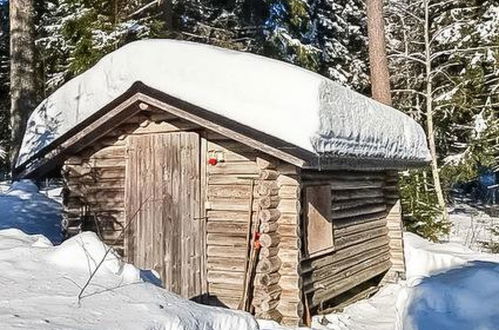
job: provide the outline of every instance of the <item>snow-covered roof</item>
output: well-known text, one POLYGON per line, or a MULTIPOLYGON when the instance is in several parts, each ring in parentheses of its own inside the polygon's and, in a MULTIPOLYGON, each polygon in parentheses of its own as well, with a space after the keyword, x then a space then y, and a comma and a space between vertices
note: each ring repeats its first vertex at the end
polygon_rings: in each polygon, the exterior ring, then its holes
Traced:
POLYGON ((67 83, 42 102, 30 117, 17 165, 22 165, 35 156, 40 156, 58 138, 124 93, 137 81, 172 96, 287 142, 323 158, 351 158, 384 159, 416 163, 426 162, 430 159, 424 131, 417 123, 405 114, 352 91, 319 75, 292 65, 260 56, 190 42, 170 40, 145 40, 131 43, 106 56, 92 68, 67 83))

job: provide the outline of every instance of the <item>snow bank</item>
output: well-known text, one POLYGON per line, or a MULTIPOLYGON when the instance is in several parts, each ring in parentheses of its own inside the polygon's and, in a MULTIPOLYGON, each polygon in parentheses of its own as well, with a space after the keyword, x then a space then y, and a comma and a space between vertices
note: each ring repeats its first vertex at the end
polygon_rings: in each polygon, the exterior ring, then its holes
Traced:
POLYGON ((149 86, 293 144, 306 150, 328 157, 380 158, 417 161, 426 161, 430 159, 423 130, 417 123, 404 114, 345 88, 319 75, 285 63, 263 57, 190 42, 170 40, 148 40, 133 42, 106 56, 93 68, 70 81, 41 103, 30 117, 18 163, 22 164, 37 152, 50 145, 54 140, 125 92, 135 82, 140 81, 149 86))
POLYGON ((29 234, 43 234, 54 243, 60 243, 63 238, 61 224, 61 205, 50 198, 38 192, 38 188, 35 184, 28 180, 21 180, 23 181, 13 183, 11 187, 7 189, 5 193, 0 193, 0 229, 15 228, 19 229, 29 234))
POLYGON ((357 330, 393 330, 420 330, 437 329, 441 330, 496 329, 499 322, 499 256, 475 252, 459 244, 440 244, 432 243, 412 233, 404 233, 404 242, 407 270, 407 281, 385 287, 373 297, 356 303, 346 308, 343 312, 314 318, 314 329, 357 330))
POLYGON ((430 242, 412 233, 407 233, 404 233, 404 244, 406 263, 406 269, 408 281, 430 276, 450 269, 467 265, 471 262, 476 261, 482 261, 495 262, 499 263, 499 255, 482 253, 478 253, 460 244, 452 243, 439 244, 430 242))
POLYGON ((0 329, 140 329, 211 330, 257 330, 258 325, 251 315, 241 312, 199 305, 142 280, 141 271, 132 265, 125 263, 113 252, 108 254, 93 280, 84 293, 81 302, 77 303, 77 296, 90 274, 105 255, 107 248, 94 233, 84 232, 55 247, 44 235, 28 235, 24 232, 41 232, 45 229, 52 234, 60 209, 59 205, 38 192, 37 186, 27 180, 13 185, 6 194, 0 194, 0 228, 14 227, 8 229, 0 230, 0 329), (22 231, 15 227, 22 227, 22 231))

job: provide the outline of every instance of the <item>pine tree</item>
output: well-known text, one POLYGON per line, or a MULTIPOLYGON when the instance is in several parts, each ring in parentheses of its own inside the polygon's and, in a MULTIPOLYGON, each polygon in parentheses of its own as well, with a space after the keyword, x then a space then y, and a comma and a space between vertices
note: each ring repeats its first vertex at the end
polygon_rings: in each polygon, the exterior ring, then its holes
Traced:
POLYGON ((391 105, 390 77, 388 69, 388 62, 386 50, 385 31, 384 25, 383 0, 367 0, 366 3, 368 24, 369 48, 370 77, 371 82, 372 96, 375 100, 388 105, 391 105))
POLYGON ((22 141, 27 120, 31 112, 35 108, 37 100, 37 92, 35 68, 35 12, 33 0, 16 0, 10 2, 9 12, 10 24, 10 97, 11 101, 10 108, 10 127, 11 131, 10 148, 10 158, 11 166, 14 167, 22 141))
POLYGON ((309 34, 315 48, 319 50, 319 67, 318 72, 335 81, 339 82, 360 92, 368 93, 369 81, 368 68, 367 25, 364 2, 360 0, 315 0, 310 2, 312 30, 309 34))

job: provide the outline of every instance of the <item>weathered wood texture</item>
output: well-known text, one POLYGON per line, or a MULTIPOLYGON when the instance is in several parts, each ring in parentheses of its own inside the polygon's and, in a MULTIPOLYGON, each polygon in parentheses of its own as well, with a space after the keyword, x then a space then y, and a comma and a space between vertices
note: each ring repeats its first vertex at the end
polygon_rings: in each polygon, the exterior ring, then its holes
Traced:
POLYGON ((276 180, 280 173, 276 169, 278 162, 277 160, 271 160, 258 157, 257 164, 259 171, 259 180, 257 181, 258 213, 260 226, 259 230, 260 234, 259 243, 261 247, 260 249, 259 258, 256 269, 256 276, 254 282, 254 290, 253 305, 256 317, 263 319, 270 319, 281 322, 281 315, 277 310, 282 290, 278 282, 280 278, 279 270, 281 266, 281 261, 278 255, 280 242, 280 234, 277 232, 278 226, 276 219, 261 215, 276 213, 278 205, 280 204, 276 180))
POLYGON ((277 231, 280 236, 280 240, 278 256, 282 264, 279 270, 280 278, 278 283, 282 290, 279 303, 277 309, 282 316, 282 323, 289 326, 296 327, 302 323, 304 310, 302 296, 302 279, 299 273, 300 264, 302 253, 301 234, 302 234, 300 221, 301 209, 301 180, 298 168, 285 164, 280 164, 277 169, 279 173, 277 180, 279 191, 280 202, 277 208, 278 220, 277 218, 278 227, 277 231))
POLYGON ((308 307, 312 309, 320 308, 333 298, 340 295, 370 279, 387 271, 391 265, 391 260, 387 221, 387 202, 384 188, 388 185, 384 172, 367 172, 329 171, 327 172, 306 172, 303 176, 303 186, 329 183, 331 187, 331 216, 333 221, 334 243, 335 251, 314 258, 308 258, 301 262, 300 272, 303 279, 303 291, 307 298, 308 307))
POLYGON ((132 117, 113 129, 107 134, 65 161, 62 172, 65 183, 64 200, 64 218, 67 236, 72 236, 83 230, 92 230, 98 232, 109 245, 118 238, 114 247, 119 253, 126 256, 123 239, 119 238, 125 223, 124 211, 125 177, 126 155, 126 138, 130 136, 161 133, 188 131, 197 128, 186 121, 177 119, 167 114, 148 111, 144 111, 132 117))
POLYGON ((200 136, 193 132, 182 132, 144 135, 132 135, 127 138, 127 160, 125 186, 125 212, 127 221, 131 223, 125 243, 127 248, 128 259, 137 266, 144 269, 153 269, 160 274, 164 287, 187 298, 194 298, 202 295, 202 260, 204 256, 204 248, 201 238, 201 224, 199 220, 200 204, 200 136))
POLYGON ((206 159, 201 160, 206 164, 206 196, 205 209, 206 217, 207 273, 208 291, 213 300, 222 305, 232 308, 237 308, 241 300, 243 292, 245 264, 248 244, 246 237, 248 228, 249 216, 255 223, 259 201, 256 186, 252 206, 250 210, 251 180, 257 180, 259 175, 259 169, 256 162, 257 154, 253 149, 214 133, 206 133, 204 137, 206 141, 206 159), (213 165, 208 164, 209 158, 218 159, 217 164, 213 165))
POLYGON ((404 256, 403 235, 403 226, 400 201, 399 196, 398 177, 398 173, 394 172, 387 172, 386 177, 386 185, 384 189, 387 203, 387 208, 388 212, 387 217, 388 234, 390 239, 390 249, 392 266, 389 272, 385 278, 386 281, 391 282, 395 282, 399 279, 405 279, 406 272, 406 268, 404 256))
MULTIPOLYGON (((182 233, 172 226, 173 217, 166 216, 167 221, 143 223, 133 227, 133 236, 140 240, 135 243, 126 244, 120 239, 115 247, 122 253, 154 268, 162 268, 161 264, 149 263, 164 254, 164 279, 179 277, 179 270, 169 266, 177 262, 198 276, 186 286, 194 286, 196 292, 209 292, 210 301, 232 308, 237 308, 242 298, 247 248, 248 219, 260 221, 260 251, 253 286, 253 305, 255 313, 262 318, 270 318, 291 326, 297 326, 303 321, 306 311, 317 308, 343 293, 387 271, 393 263, 393 271, 403 272, 403 249, 401 237, 399 208, 395 174, 382 172, 316 171, 300 171, 297 167, 267 157, 253 148, 164 113, 143 111, 66 161, 64 168, 65 188, 65 218, 68 224, 68 234, 72 235, 84 228, 99 231, 108 244, 118 237, 125 223, 125 189, 125 182, 126 164, 130 156, 126 148, 127 140, 179 132, 197 132, 202 136, 197 153, 201 155, 200 163, 193 162, 200 171, 198 191, 186 189, 186 184, 181 182, 183 176, 191 178, 193 168, 183 166, 181 170, 170 170, 167 157, 161 166, 169 176, 173 186, 166 189, 153 171, 148 168, 149 158, 163 156, 135 154, 136 161, 144 168, 136 170, 134 183, 141 192, 127 203, 129 216, 147 197, 146 186, 154 187, 152 200, 158 207, 146 208, 138 217, 163 217, 177 212, 182 221, 192 225, 186 232, 197 232, 196 241, 206 249, 201 257, 192 242, 186 243, 190 252, 183 253, 172 236, 172 246, 164 246, 157 249, 152 246, 171 234, 182 240, 182 233), (303 253, 303 232, 302 191, 307 185, 331 185, 331 209, 327 216, 332 218, 334 251, 310 258, 303 253), (168 189, 178 189, 178 199, 188 199, 199 195, 200 213, 189 206, 172 211, 174 193, 168 189), (218 159, 216 164, 208 164, 209 158, 218 159), (256 180, 253 192, 250 185, 251 180, 256 180), (253 204, 249 203, 252 192, 253 204)), ((181 152, 170 156, 182 159, 193 150, 179 148, 181 152)), ((183 283, 169 283, 174 290, 182 293, 183 283)), ((153 150, 165 149, 155 144, 166 142, 153 139, 153 150)))

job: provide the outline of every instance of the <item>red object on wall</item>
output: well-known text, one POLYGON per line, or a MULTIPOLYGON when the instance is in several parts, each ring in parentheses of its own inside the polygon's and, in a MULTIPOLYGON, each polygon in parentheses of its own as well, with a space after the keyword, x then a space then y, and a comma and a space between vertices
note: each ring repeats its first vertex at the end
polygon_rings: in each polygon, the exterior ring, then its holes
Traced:
POLYGON ((218 161, 216 158, 209 158, 208 163, 213 166, 217 165, 218 161))

